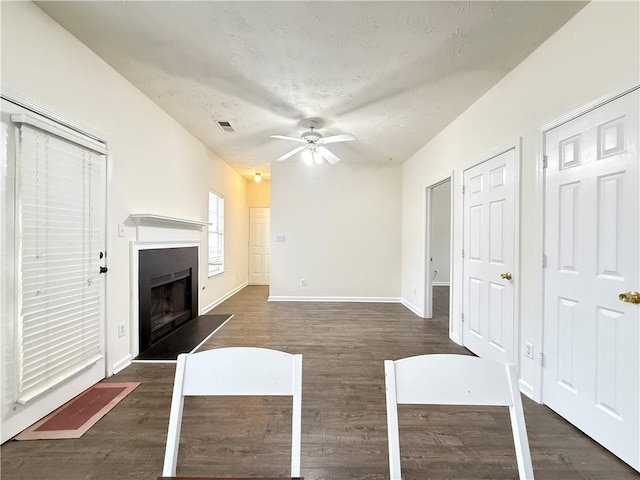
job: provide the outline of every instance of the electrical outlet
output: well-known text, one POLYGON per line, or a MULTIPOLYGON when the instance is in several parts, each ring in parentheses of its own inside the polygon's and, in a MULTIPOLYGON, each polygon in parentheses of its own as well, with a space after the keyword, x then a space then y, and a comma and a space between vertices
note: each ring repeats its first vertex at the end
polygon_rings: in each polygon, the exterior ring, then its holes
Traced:
POLYGON ((118 337, 123 337, 125 334, 125 323, 123 322, 118 324, 118 337))
POLYGON ((532 344, 527 342, 526 344, 525 342, 525 356, 528 358, 533 359, 534 357, 534 348, 532 344))
POLYGON ((306 279, 300 279, 300 286, 306 286, 306 279))

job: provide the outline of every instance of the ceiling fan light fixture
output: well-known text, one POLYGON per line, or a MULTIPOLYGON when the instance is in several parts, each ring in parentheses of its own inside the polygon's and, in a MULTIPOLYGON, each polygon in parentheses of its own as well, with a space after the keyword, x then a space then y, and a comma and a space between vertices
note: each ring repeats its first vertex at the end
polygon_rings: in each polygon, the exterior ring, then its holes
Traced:
POLYGON ((314 129, 319 125, 317 120, 311 119, 306 123, 310 130, 302 133, 301 137, 297 138, 286 135, 271 135, 272 138, 286 140, 304 144, 278 157, 275 161, 282 161, 298 153, 301 153, 304 164, 309 167, 314 164, 322 164, 324 160, 333 165, 340 161, 340 158, 330 151, 323 145, 356 140, 352 134, 345 133, 324 137, 314 129))
POLYGON ((262 181, 261 172, 256 172, 254 173, 254 177, 253 179, 255 183, 260 183, 262 181))
POLYGON ((305 132, 301 135, 301 139, 305 141, 310 144, 314 144, 320 140, 322 139, 322 135, 321 135, 317 132, 316 132, 312 129, 309 131, 305 132))
POLYGON ((304 162, 307 167, 311 166, 314 162, 314 154, 312 150, 308 148, 304 150, 303 149, 302 156, 304 162))

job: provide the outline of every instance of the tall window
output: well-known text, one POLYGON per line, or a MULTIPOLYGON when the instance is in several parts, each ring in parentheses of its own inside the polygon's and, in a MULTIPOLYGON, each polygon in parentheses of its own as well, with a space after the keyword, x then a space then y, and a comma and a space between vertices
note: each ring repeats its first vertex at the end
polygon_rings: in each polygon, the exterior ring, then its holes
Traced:
POLYGON ((209 266, 208 275, 211 276, 224 272, 224 198, 213 192, 209 192, 209 214, 208 241, 208 252, 209 266))

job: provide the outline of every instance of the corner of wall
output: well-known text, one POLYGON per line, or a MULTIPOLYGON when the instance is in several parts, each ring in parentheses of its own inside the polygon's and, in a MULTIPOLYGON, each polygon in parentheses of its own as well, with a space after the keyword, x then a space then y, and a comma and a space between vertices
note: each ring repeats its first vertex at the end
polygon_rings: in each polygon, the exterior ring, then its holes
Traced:
POLYGON ((401 304, 407 308, 409 310, 416 315, 421 318, 425 318, 422 310, 403 298, 400 299, 401 304))

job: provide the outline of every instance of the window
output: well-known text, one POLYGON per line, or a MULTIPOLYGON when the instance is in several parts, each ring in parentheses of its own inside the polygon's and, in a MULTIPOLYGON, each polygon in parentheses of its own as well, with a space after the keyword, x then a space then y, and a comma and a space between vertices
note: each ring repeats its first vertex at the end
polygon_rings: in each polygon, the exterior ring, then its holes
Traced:
POLYGON ((224 272, 224 198, 213 192, 209 192, 209 214, 208 241, 208 256, 209 262, 208 273, 209 277, 224 272))

